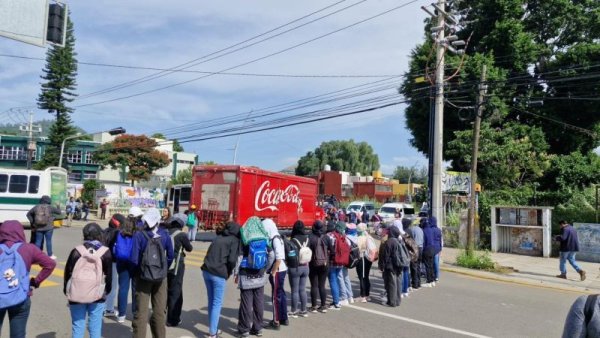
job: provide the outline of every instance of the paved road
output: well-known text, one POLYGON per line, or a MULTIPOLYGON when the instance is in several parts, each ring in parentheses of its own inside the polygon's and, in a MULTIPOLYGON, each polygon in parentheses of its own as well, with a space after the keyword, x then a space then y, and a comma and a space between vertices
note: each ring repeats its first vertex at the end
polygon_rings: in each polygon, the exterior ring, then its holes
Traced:
MULTIPOLYGON (((290 327, 284 327, 278 333, 265 331, 265 337, 308 337, 312 336, 341 337, 485 337, 559 337, 565 317, 570 305, 579 294, 478 279, 445 272, 438 287, 419 290, 403 301, 401 307, 392 309, 373 303, 348 306, 339 311, 331 311, 326 314, 312 314, 307 318, 291 319, 290 327)), ((55 230, 54 241, 55 253, 58 257, 58 266, 46 284, 34 293, 27 337, 49 338, 70 336, 70 318, 66 300, 62 293, 62 273, 67 256, 72 247, 82 239, 81 228, 74 227, 55 230)), ((185 302, 181 328, 167 328, 168 337, 200 337, 207 333, 206 297, 204 285, 199 268, 208 246, 208 242, 194 242, 195 251, 188 256, 184 288, 185 302)), ((229 337, 236 327, 239 295, 233 282, 228 282, 220 326, 229 337)), ((104 320, 103 337, 125 337, 131 334, 129 317, 123 325, 109 318, 104 320)), ((383 286, 379 273, 374 271, 373 286, 375 295, 383 286)), ((8 336, 7 322, 0 333, 1 337, 8 336)), ((267 307, 264 318, 271 316, 271 309, 267 307)))

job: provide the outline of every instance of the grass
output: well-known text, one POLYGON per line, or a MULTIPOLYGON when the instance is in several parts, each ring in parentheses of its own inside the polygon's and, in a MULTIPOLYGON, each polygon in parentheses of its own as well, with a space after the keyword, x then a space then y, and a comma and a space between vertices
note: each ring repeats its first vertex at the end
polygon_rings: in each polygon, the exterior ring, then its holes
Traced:
POLYGON ((456 258, 456 265, 467 268, 474 269, 490 271, 496 271, 496 263, 492 260, 491 255, 488 251, 480 252, 473 252, 469 254, 466 250, 462 250, 456 258))

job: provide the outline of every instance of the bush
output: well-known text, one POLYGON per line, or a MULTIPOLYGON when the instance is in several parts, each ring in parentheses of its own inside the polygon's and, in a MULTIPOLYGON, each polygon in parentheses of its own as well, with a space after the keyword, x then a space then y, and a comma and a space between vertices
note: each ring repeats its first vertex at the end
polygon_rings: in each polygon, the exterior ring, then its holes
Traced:
POLYGON ((474 252, 470 254, 465 250, 462 250, 456 258, 456 264, 459 266, 472 269, 486 270, 490 271, 495 269, 495 264, 492 259, 490 253, 487 251, 476 253, 478 252, 474 252))
POLYGON ((84 182, 83 187, 82 196, 81 196, 84 201, 90 201, 94 203, 94 204, 98 201, 95 201, 95 190, 104 188, 104 185, 102 184, 98 181, 94 179, 89 179, 85 181, 84 182))

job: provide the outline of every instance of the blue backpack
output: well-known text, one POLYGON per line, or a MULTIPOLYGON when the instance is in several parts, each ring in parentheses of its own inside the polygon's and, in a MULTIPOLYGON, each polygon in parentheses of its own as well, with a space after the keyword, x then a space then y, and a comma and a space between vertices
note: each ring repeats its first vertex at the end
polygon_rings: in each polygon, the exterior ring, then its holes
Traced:
POLYGON ((4 244, 0 244, 0 248, 2 252, 0 256, 0 309, 5 309, 23 302, 28 298, 29 286, 30 280, 26 265, 22 257, 17 251, 22 243, 15 243, 10 249, 4 244))
POLYGON ((248 257, 245 257, 242 263, 242 267, 250 269, 259 270, 266 268, 268 260, 268 241, 265 239, 260 239, 252 241, 248 244, 249 250, 248 257))
POLYGON ((117 261, 126 262, 130 261, 131 251, 132 253, 132 248, 133 238, 128 236, 123 236, 120 232, 117 234, 117 238, 113 250, 113 254, 117 261))

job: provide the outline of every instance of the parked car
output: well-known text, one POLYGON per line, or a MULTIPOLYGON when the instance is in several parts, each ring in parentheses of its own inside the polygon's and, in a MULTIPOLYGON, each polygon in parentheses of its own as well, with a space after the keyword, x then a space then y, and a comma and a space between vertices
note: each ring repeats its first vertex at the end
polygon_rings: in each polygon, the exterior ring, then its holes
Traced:
POLYGON ((414 206, 410 204, 404 203, 385 203, 379 210, 379 214, 382 218, 384 222, 388 222, 394 220, 396 213, 401 213, 401 217, 406 218, 413 220, 416 216, 414 206))
POLYGON ((348 214, 351 212, 359 212, 363 213, 366 211, 369 215, 369 219, 374 215, 375 211, 375 206, 373 202, 367 201, 353 201, 348 205, 346 209, 346 213, 348 214))

